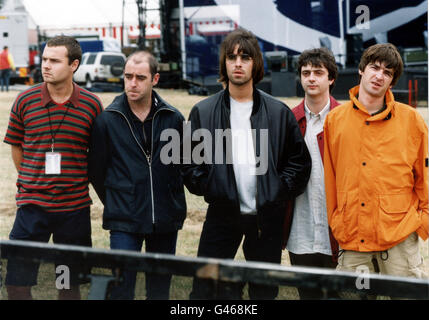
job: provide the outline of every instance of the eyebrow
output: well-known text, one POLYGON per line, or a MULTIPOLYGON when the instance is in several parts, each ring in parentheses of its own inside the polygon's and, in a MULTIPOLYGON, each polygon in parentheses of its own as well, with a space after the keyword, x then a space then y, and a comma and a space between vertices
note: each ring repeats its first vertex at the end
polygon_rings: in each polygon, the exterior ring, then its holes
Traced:
POLYGON ((47 59, 56 61, 60 61, 62 59, 57 57, 42 56, 42 59, 47 59))
MULTIPOLYGON (((135 74, 136 78, 137 77, 148 77, 146 75, 142 74, 135 74)), ((134 74, 132 73, 124 73, 125 76, 133 76, 134 74)))
POLYGON ((302 67, 301 70, 324 70, 324 68, 322 67, 313 67, 305 69, 305 67, 302 67))
MULTIPOLYGON (((250 53, 245 48, 241 47, 240 46, 237 50, 237 54, 246 54, 250 55, 250 53)), ((228 50, 227 49, 227 54, 233 54, 235 49, 235 46, 233 46, 233 47, 228 50)))
POLYGON ((301 72, 319 71, 324 71, 326 70, 322 67, 311 67, 313 68, 304 69, 304 67, 302 67, 301 70, 301 72))
POLYGON ((390 68, 386 66, 383 67, 381 63, 379 62, 373 62, 368 64, 381 68, 382 68, 387 71, 392 72, 394 71, 394 68, 390 68))

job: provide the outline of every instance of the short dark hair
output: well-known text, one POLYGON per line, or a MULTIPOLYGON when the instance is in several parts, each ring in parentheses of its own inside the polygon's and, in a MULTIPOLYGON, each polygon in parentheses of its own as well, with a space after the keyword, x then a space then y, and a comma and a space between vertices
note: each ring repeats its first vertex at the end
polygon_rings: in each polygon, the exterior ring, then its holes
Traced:
POLYGON ((66 47, 68 53, 69 65, 71 65, 73 61, 78 60, 80 66, 80 64, 82 57, 82 52, 81 47, 79 43, 75 38, 67 36, 61 35, 62 36, 57 36, 47 41, 46 46, 51 47, 55 47, 62 46, 66 47))
POLYGON ((382 44, 376 44, 369 47, 365 50, 361 58, 359 65, 359 69, 363 72, 368 64, 377 62, 384 63, 386 68, 390 68, 394 70, 391 85, 394 86, 397 82, 402 74, 403 68, 403 62, 400 54, 397 48, 393 44, 389 43, 382 44))
POLYGON ((219 67, 219 82, 227 84, 229 80, 226 69, 226 59, 227 55, 233 53, 235 47, 238 43, 238 52, 248 54, 252 58, 253 62, 252 74, 253 84, 256 84, 263 79, 264 73, 264 66, 263 59, 257 38, 249 31, 242 28, 238 28, 227 35, 223 41, 220 48, 219 67))
POLYGON ((338 68, 334 56, 330 50, 324 47, 319 48, 309 49, 302 52, 298 59, 298 74, 301 75, 301 70, 303 66, 310 64, 315 67, 325 67, 328 71, 328 79, 335 81, 329 86, 330 93, 335 85, 335 82, 338 76, 338 68))
POLYGON ((128 62, 128 61, 132 59, 136 61, 136 63, 140 63, 144 61, 140 59, 138 58, 146 58, 150 68, 150 72, 153 80, 154 75, 158 72, 158 63, 156 59, 152 53, 146 50, 137 50, 128 56, 125 62, 125 66, 128 62))

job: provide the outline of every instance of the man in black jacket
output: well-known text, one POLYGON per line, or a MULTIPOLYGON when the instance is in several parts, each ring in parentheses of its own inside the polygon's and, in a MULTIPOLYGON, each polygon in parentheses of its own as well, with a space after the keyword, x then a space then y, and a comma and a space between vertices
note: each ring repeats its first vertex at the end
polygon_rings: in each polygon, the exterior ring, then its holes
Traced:
MULTIPOLYGON (((124 76, 125 93, 117 97, 96 120, 92 134, 89 161, 89 172, 90 180, 104 206, 103 219, 103 228, 110 231, 110 248, 140 251, 145 240, 146 252, 153 252, 175 254, 177 233, 182 227, 186 214, 186 204, 182 177, 177 163, 167 163, 161 160, 162 149, 167 142, 161 140, 161 133, 167 129, 182 133, 184 117, 179 111, 167 103, 152 89, 157 83, 159 79, 156 60, 149 52, 137 51, 128 57, 125 65, 124 76)), ((171 275, 146 274, 147 299, 168 299, 171 275)), ((123 283, 113 288, 110 299, 133 299, 136 279, 136 273, 122 270, 123 283)))
MULTIPOLYGON (((198 248, 198 256, 228 259, 233 259, 244 236, 243 251, 246 260, 276 263, 281 263, 282 241, 282 226, 285 213, 286 201, 302 193, 308 181, 311 169, 311 159, 295 118, 290 109, 283 103, 254 87, 263 77, 263 58, 257 40, 253 34, 243 29, 238 29, 229 34, 221 45, 220 56, 220 80, 225 86, 224 90, 198 103, 191 111, 188 126, 192 127, 185 136, 185 143, 192 145, 192 158, 186 157, 185 183, 190 192, 204 196, 209 205, 198 248), (200 160, 195 150, 204 150, 200 160), (204 136, 204 142, 198 143, 198 136, 204 136), (209 132, 213 139, 208 139, 205 133, 209 132)), ((195 278, 190 299, 241 299, 242 285, 234 286, 223 284, 217 288, 209 281, 195 278)), ((279 292, 276 286, 260 285, 249 283, 249 298, 254 299, 274 299, 279 292)))

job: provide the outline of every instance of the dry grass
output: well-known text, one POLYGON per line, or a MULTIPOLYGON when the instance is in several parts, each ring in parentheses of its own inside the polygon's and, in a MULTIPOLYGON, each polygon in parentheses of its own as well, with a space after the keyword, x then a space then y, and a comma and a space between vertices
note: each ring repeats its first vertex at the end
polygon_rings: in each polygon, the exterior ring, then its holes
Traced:
MULTIPOLYGON (((11 158, 9 145, 2 143, 0 145, 0 160, 3 166, 0 172, 1 193, 0 200, 0 239, 7 239, 14 220, 16 209, 15 201, 16 183, 17 174, 11 158)), ((198 197, 186 192, 188 211, 188 216, 185 222, 184 228, 179 234, 177 254, 188 256, 195 256, 202 224, 204 220, 204 216, 207 205, 201 197, 198 197)), ((179 109, 187 119, 192 106, 206 97, 202 96, 190 95, 185 90, 163 89, 157 89, 157 92, 168 102, 179 109)), ((92 188, 90 193, 94 203, 91 208, 94 247, 105 248, 109 248, 109 233, 101 228, 101 219, 103 207, 92 188)), ((17 91, 0 92, 0 134, 3 140, 6 131, 9 118, 9 114, 12 104, 18 93, 17 91)), ((106 108, 112 102, 117 93, 97 93, 106 108)), ((295 105, 301 100, 298 98, 283 99, 290 107, 295 105)))
MULTIPOLYGON (((0 198, 0 239, 7 239, 15 217, 16 207, 14 198, 16 190, 15 184, 17 176, 10 154, 10 148, 8 144, 0 143, 0 162, 2 165, 0 172, 1 193, 0 198)), ((177 255, 186 256, 196 256, 199 238, 207 206, 203 199, 186 192, 186 196, 188 208, 188 213, 183 230, 179 232, 177 251, 177 255)), ((91 208, 92 234, 94 247, 101 248, 109 248, 109 233, 101 228, 101 220, 103 207, 92 188, 91 187, 90 193, 94 203, 91 208)), ((157 89, 157 92, 167 101, 180 110, 187 119, 193 105, 206 97, 198 96, 188 95, 186 91, 169 89, 157 89)), ((2 140, 6 132, 10 109, 15 98, 18 92, 14 91, 6 93, 0 92, 0 133, 2 140)), ((102 93, 98 94, 102 101, 105 108, 108 106, 117 94, 115 93, 102 93)), ((189 289, 189 280, 183 280, 174 279, 173 281, 178 287, 182 287, 181 291, 189 289)), ((301 99, 296 98, 279 98, 291 107, 297 105, 301 99)), ((423 246, 422 251, 427 263, 428 258, 427 241, 423 246)), ((427 122, 428 116, 428 110, 425 108, 419 108, 419 110, 427 122)), ((285 265, 289 264, 288 254, 284 250, 282 263, 285 265)), ((175 294, 171 297, 184 299, 187 296, 180 293, 177 295, 175 294)), ((237 255, 236 259, 244 259, 240 249, 237 255)), ((41 298, 43 296, 44 288, 40 289, 41 298)))

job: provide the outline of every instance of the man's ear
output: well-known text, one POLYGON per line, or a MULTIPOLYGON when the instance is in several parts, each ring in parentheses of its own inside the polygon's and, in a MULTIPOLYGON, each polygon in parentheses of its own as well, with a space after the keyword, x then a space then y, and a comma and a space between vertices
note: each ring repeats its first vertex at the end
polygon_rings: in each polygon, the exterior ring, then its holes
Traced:
POLYGON ((152 86, 156 86, 159 80, 160 76, 160 75, 161 74, 157 73, 153 76, 152 82, 152 86))
POLYGON ((78 59, 75 59, 71 64, 71 66, 74 73, 78 68, 80 63, 78 59))

